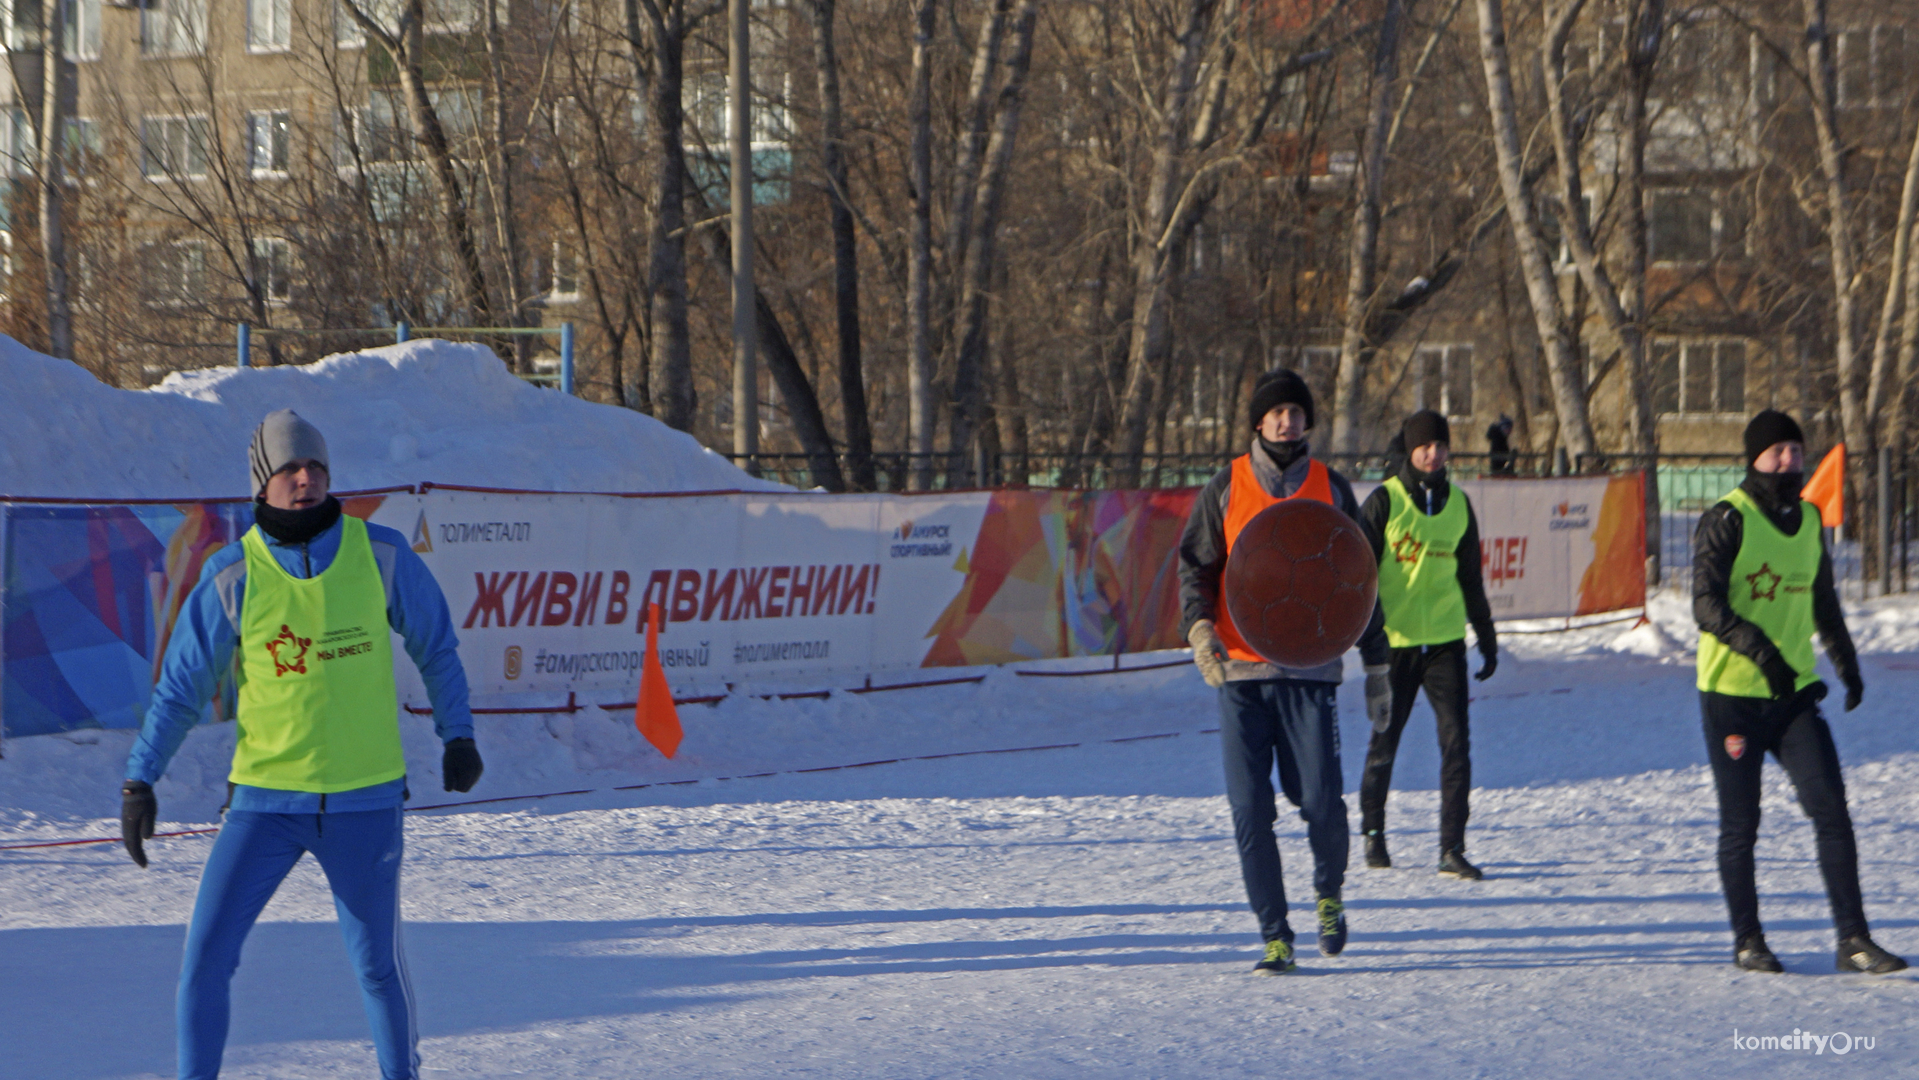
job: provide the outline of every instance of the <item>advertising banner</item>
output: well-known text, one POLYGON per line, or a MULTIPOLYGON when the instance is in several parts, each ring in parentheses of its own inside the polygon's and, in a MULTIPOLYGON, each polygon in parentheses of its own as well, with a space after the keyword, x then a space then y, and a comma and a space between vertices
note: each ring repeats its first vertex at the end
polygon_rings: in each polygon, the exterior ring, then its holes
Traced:
MULTIPOLYGON (((662 609, 661 661, 676 695, 722 694, 735 685, 833 687, 920 670, 1180 648, 1177 550, 1196 490, 959 492, 919 495, 721 494, 638 496, 514 493, 431 487, 346 498, 347 512, 398 531, 432 571, 447 598, 476 705, 573 693, 591 705, 631 701, 640 673, 647 605, 662 609)), ((251 526, 251 506, 243 501, 167 505, 4 505, 0 717, 9 736, 140 724, 174 620, 208 556, 251 526)), ((1480 522, 1487 589, 1497 619, 1583 614, 1643 604, 1643 490, 1636 474, 1619 477, 1467 482, 1480 522)), ((399 686, 410 705, 426 704, 411 662, 399 660, 399 686)), ((207 719, 231 715, 225 693, 207 719)))

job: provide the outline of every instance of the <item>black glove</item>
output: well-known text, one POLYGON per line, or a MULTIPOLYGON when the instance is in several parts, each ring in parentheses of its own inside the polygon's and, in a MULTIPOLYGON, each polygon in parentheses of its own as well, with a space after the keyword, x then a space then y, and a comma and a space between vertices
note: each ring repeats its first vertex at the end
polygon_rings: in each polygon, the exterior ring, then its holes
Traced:
POLYGON ((1760 666, 1774 700, 1791 697, 1796 691, 1797 673, 1789 663, 1779 653, 1775 653, 1760 666))
POLYGON ((1863 697, 1864 687, 1859 671, 1855 668, 1842 673, 1842 679, 1847 690, 1844 706, 1845 711, 1851 711, 1859 705, 1863 697))
POLYGON ((123 840, 131 859, 143 869, 149 865, 142 841, 153 836, 157 817, 157 800, 150 785, 143 781, 127 780, 123 782, 121 819, 123 840))
POLYGON ((1498 654, 1497 645, 1482 638, 1479 646, 1482 657, 1483 665, 1479 672, 1474 676, 1475 680, 1483 682, 1491 677, 1496 671, 1498 664, 1498 654))
POLYGON ((464 793, 470 791, 482 776, 484 767, 473 738, 457 738, 447 742, 444 749, 442 769, 443 777, 443 791, 464 793))

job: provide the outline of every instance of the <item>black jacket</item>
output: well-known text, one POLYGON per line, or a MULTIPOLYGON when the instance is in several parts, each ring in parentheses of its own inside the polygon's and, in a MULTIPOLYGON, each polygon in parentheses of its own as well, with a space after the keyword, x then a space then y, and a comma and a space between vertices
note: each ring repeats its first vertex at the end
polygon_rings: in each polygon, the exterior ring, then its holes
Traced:
MULTIPOLYGON (((1228 556, 1223 527, 1231 493, 1232 468, 1228 466, 1215 474, 1196 499, 1179 546, 1182 617, 1182 634, 1198 619, 1217 619, 1220 581, 1228 556)), ((1291 467, 1281 471, 1255 439, 1252 448, 1254 471, 1270 495, 1291 496, 1304 483, 1309 467, 1309 456, 1302 455, 1291 467)), ((1371 665, 1388 663, 1390 653, 1383 629, 1383 617, 1377 605, 1358 644, 1364 663, 1371 665)), ((1327 468, 1335 507, 1359 523, 1363 532, 1367 531, 1350 484, 1338 471, 1327 468)), ((1379 540, 1370 534, 1368 538, 1377 548, 1379 540)))
MULTIPOLYGON (((1762 666, 1781 653, 1764 631, 1733 611, 1728 596, 1733 565, 1743 542, 1744 516, 1728 502, 1717 502, 1702 515, 1694 536, 1693 589, 1694 616, 1701 631, 1710 633, 1729 648, 1762 666)), ((1845 683, 1858 679, 1858 662, 1834 584, 1831 560, 1822 536, 1822 552, 1811 595, 1815 627, 1831 661, 1845 683)), ((1796 534, 1801 524, 1802 506, 1796 499, 1789 505, 1780 505, 1750 473, 1741 486, 1785 534, 1796 534)))
MULTIPOLYGON (((1476 515, 1468 498, 1466 529, 1456 548, 1456 576, 1463 597, 1468 622, 1473 628, 1483 652, 1496 651, 1496 633, 1483 582, 1481 547, 1476 515)), ((1430 516, 1439 514, 1445 507, 1454 486, 1443 475, 1423 484, 1409 465, 1401 466, 1398 476, 1411 497, 1430 516)), ((1384 535, 1391 512, 1390 494, 1383 484, 1370 494, 1361 510, 1362 521, 1373 544, 1376 559, 1384 557, 1384 535)))

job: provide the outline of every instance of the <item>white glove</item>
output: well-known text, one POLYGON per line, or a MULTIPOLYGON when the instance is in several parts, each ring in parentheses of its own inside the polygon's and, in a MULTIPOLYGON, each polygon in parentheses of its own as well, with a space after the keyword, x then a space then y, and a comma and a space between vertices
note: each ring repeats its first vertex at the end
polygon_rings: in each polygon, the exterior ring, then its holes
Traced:
POLYGON ((1227 680, 1224 663, 1225 654, 1212 620, 1203 619, 1194 621, 1188 632, 1188 639, 1193 649, 1194 661, 1207 685, 1216 689, 1222 687, 1227 680))
POLYGON ((1365 665, 1365 694, 1367 715, 1374 732, 1385 732, 1391 725, 1392 691, 1389 676, 1390 664, 1365 665))

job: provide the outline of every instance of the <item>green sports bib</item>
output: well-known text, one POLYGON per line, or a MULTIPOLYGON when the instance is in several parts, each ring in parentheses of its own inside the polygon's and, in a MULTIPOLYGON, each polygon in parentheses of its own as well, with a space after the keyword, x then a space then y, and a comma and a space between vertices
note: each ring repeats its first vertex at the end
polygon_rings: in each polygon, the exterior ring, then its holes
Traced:
MULTIPOLYGON (((1728 593, 1731 609, 1765 633, 1797 673, 1796 688, 1802 688, 1817 680, 1812 639, 1815 630, 1811 590, 1823 554, 1818 507, 1802 501, 1800 526, 1796 535, 1786 536, 1743 489, 1735 489, 1721 500, 1735 508, 1743 518, 1743 541, 1732 567, 1728 593)), ((1759 666, 1702 630, 1697 657, 1699 690, 1740 697, 1771 698, 1771 690, 1759 666)))
POLYGON ((229 779, 236 784, 327 794, 396 780, 405 775, 385 593, 363 521, 343 516, 344 533, 336 559, 324 572, 310 579, 294 578, 272 557, 256 525, 243 537, 247 574, 239 647, 237 719, 239 734, 229 779))
POLYGON ((1423 513, 1396 476, 1383 482, 1391 500, 1378 579, 1378 592, 1390 646, 1404 648, 1438 644, 1464 639, 1466 624, 1464 597, 1457 580, 1457 548, 1469 524, 1468 502, 1464 493, 1455 484, 1445 506, 1436 516, 1423 513))

